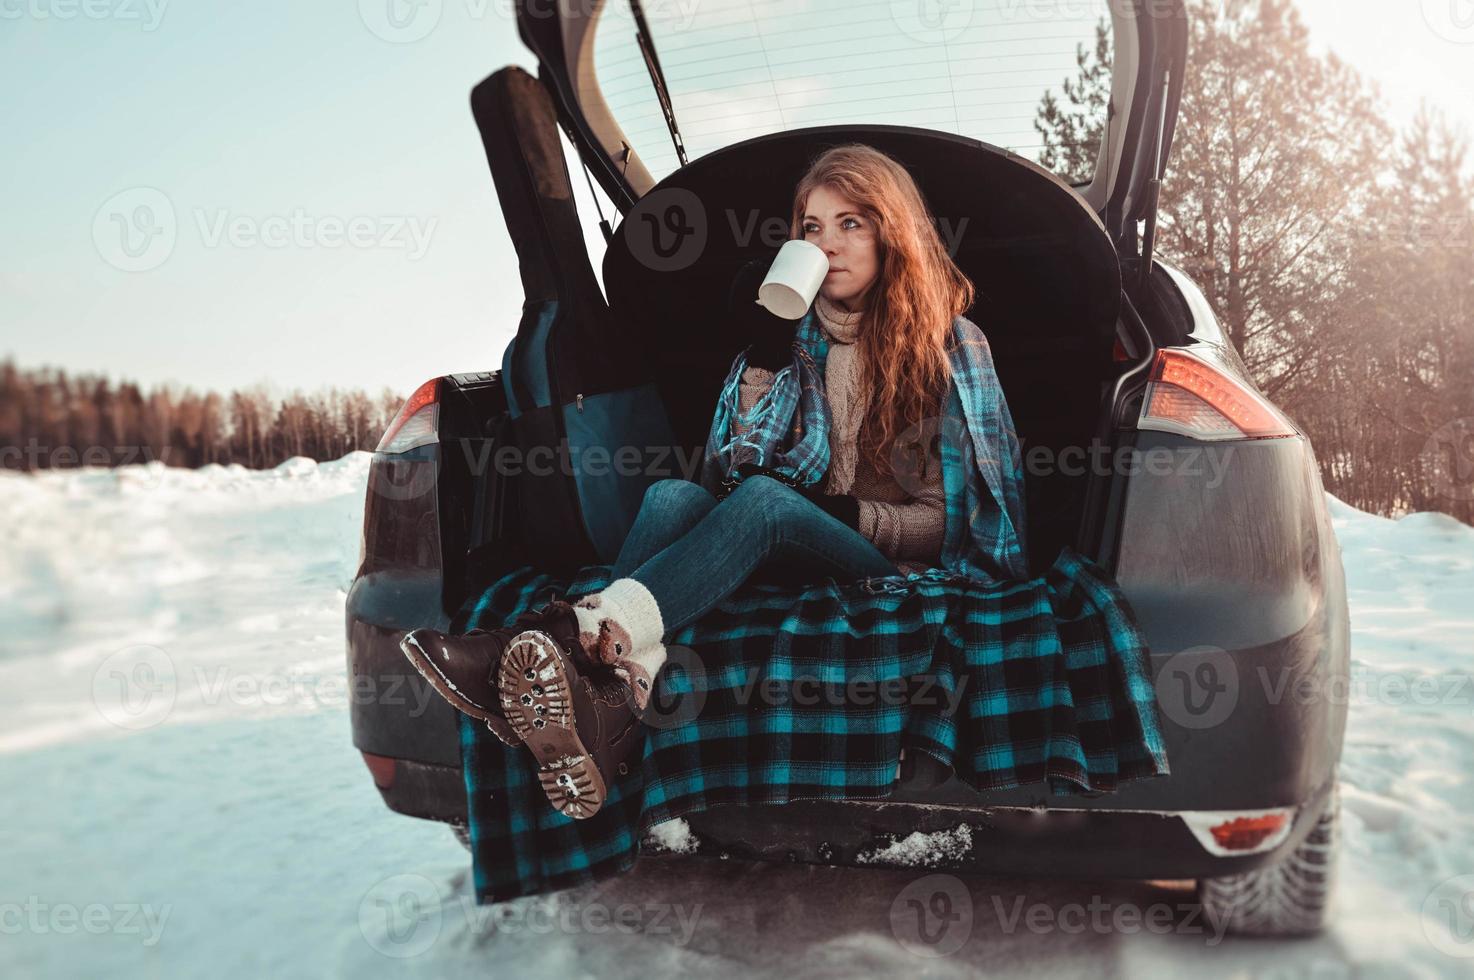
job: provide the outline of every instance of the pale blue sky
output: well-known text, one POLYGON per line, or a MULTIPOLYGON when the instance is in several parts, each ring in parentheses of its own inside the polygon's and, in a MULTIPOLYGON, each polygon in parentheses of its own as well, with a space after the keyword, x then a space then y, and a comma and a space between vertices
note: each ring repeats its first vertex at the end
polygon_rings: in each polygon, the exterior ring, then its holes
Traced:
MULTIPOLYGON (((0 0, 0 64, 4 227, 0 245, 0 351, 27 367, 47 363, 155 384, 166 381, 219 390, 262 381, 278 391, 331 385, 408 390, 435 374, 493 368, 519 316, 521 297, 515 261, 467 103, 470 87, 490 72, 512 62, 536 71, 507 13, 511 0, 426 0, 420 19, 398 27, 385 19, 391 0, 257 0, 248 4, 178 0, 0 0), (172 211, 173 237, 142 238, 141 225, 172 211), (124 232, 142 251, 124 251, 124 232)), ((1428 95, 1474 125, 1474 4, 1469 0, 1300 0, 1317 38, 1381 81, 1399 118, 1428 95)), ((701 11, 701 0, 646 1, 655 21, 701 11)), ((595 245, 594 215, 578 173, 579 202, 595 245)))

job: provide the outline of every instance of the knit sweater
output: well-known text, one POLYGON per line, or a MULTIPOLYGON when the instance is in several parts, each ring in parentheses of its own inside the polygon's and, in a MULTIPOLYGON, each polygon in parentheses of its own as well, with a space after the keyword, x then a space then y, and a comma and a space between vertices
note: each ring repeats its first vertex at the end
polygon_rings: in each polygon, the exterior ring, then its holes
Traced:
MULTIPOLYGON (((859 502, 859 532, 905 572, 918 572, 938 564, 945 530, 945 496, 937 464, 907 480, 910 489, 902 486, 891 471, 878 471, 869 458, 858 451, 861 432, 869 415, 869 392, 862 387, 857 339, 862 325, 863 311, 844 312, 820 295, 814 309, 830 345, 824 376, 831 421, 830 442, 831 463, 823 488, 827 494, 852 494, 859 502)), ((748 366, 740 379, 739 409, 748 412, 771 387, 776 372, 748 366)))

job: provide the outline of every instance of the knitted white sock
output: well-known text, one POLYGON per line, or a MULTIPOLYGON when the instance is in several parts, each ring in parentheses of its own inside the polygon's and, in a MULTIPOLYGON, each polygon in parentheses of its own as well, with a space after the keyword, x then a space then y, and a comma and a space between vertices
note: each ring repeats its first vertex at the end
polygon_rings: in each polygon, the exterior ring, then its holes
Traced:
POLYGON ((660 643, 664 632, 663 619, 654 595, 639 581, 629 578, 614 580, 603 590, 580 599, 574 606, 584 648, 595 659, 605 663, 630 656, 635 650, 660 643))
POLYGON ((656 599, 643 584, 634 579, 624 578, 614 581, 601 592, 584 597, 573 605, 584 650, 595 660, 609 665, 634 691, 637 709, 643 711, 656 674, 666 658, 666 651, 661 641, 664 631, 663 621, 656 599))

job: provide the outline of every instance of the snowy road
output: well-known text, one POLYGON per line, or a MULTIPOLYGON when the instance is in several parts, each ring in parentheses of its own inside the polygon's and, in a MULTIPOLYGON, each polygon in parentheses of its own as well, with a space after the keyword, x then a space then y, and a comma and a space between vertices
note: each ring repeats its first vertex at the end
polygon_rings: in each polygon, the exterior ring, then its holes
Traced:
POLYGON ((942 907, 911 903, 936 892, 919 872, 754 865, 695 856, 647 859, 632 874, 594 889, 489 908, 473 904, 467 856, 445 828, 387 812, 349 740, 343 666, 343 602, 357 556, 367 453, 320 465, 298 458, 266 473, 215 467, 186 471, 145 466, 24 476, 0 470, 0 797, 5 801, 0 863, 0 976, 38 976, 609 976, 650 978, 680 971, 747 976, 965 975, 1289 977, 1474 976, 1474 530, 1432 513, 1389 522, 1332 502, 1352 595, 1353 685, 1343 776, 1346 832, 1336 928, 1315 942, 1248 942, 1222 938, 1193 911, 1190 894, 1164 883, 955 881, 942 907))

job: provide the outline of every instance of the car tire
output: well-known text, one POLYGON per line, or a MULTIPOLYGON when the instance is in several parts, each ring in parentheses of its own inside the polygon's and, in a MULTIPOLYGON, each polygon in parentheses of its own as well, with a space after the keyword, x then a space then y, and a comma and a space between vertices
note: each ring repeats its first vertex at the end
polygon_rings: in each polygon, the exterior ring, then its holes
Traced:
POLYGON ((1198 898, 1209 921, 1234 934, 1268 936, 1306 936, 1320 932, 1329 922, 1341 836, 1339 787, 1333 787, 1325 809, 1304 841, 1282 862, 1247 873, 1198 881, 1198 898))

